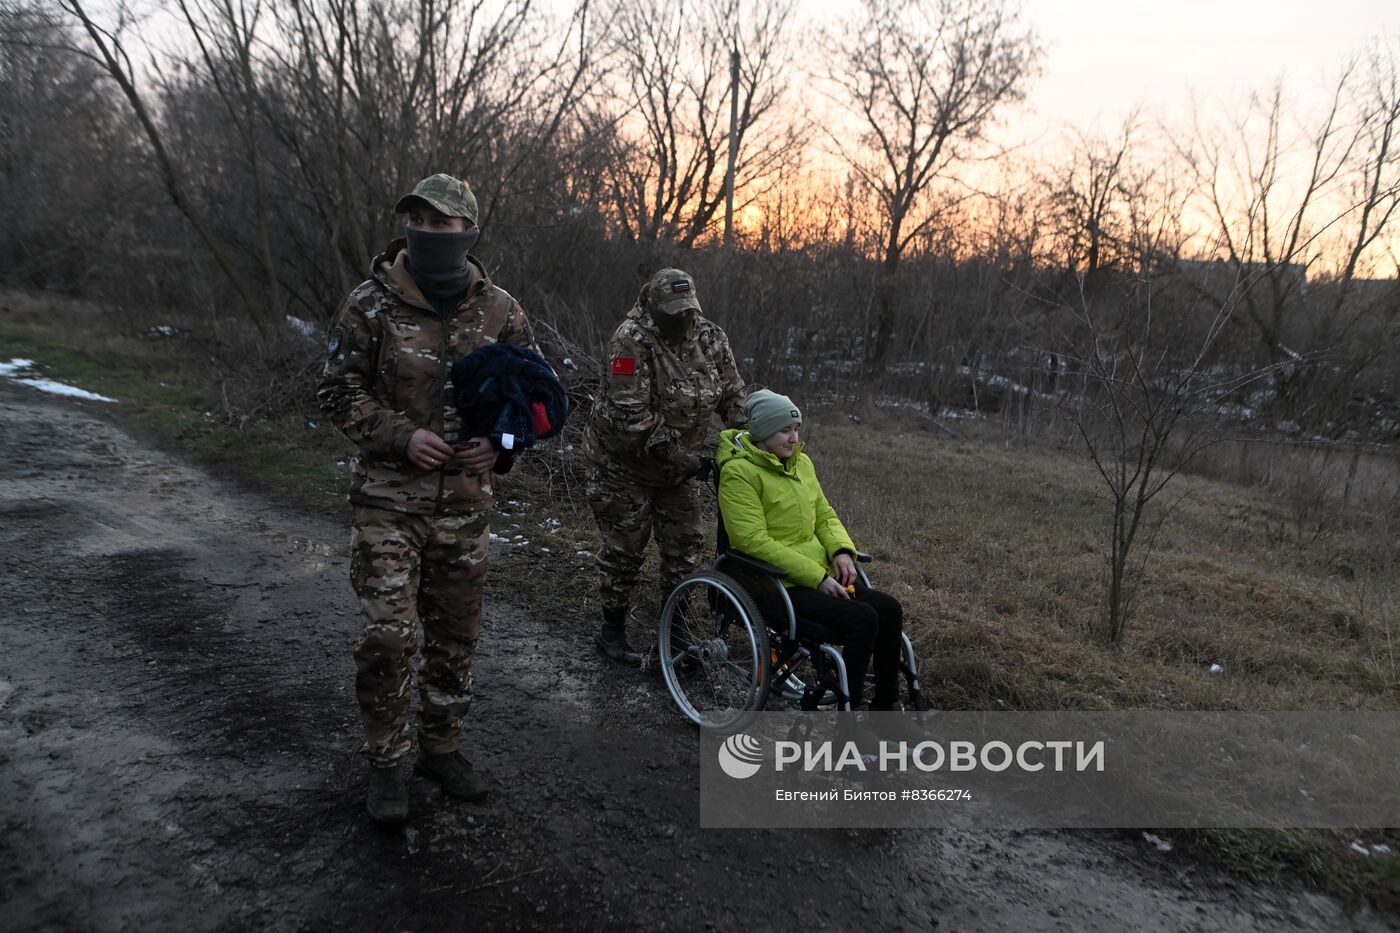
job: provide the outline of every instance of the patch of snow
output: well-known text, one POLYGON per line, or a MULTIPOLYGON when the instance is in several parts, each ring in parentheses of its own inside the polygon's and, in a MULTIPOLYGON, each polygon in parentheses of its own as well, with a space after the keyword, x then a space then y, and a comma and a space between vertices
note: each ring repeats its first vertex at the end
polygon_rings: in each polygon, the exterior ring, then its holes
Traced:
POLYGON ((35 364, 31 360, 16 358, 0 364, 0 375, 16 382, 47 393, 86 400, 116 403, 118 400, 42 377, 23 375, 31 370, 35 364))
POLYGON ((1224 669, 1223 666, 1218 663, 1212 663, 1208 671, 1212 674, 1217 674, 1222 673, 1224 669))
POLYGON ((591 552, 586 550, 579 550, 576 552, 576 556, 590 558, 593 556, 591 552))
POLYGON ((1373 854, 1380 855, 1387 855, 1391 854, 1392 850, 1390 846, 1383 844, 1372 844, 1370 847, 1373 854))
POLYGON ((288 314, 286 320, 293 330, 305 337, 314 339, 318 337, 320 333, 320 329, 317 325, 295 316, 288 314))
POLYGON ((978 381, 990 387, 1002 388, 1010 393, 1056 404, 1060 401, 1060 396, 1035 389, 998 374, 979 372, 974 374, 970 368, 964 365, 957 368, 957 373, 971 378, 975 389, 978 381))
POLYGON ((1255 418, 1255 410, 1251 407, 1234 404, 1221 404, 1217 406, 1217 413, 1224 417, 1231 417, 1236 418, 1242 421, 1247 421, 1255 418))
POLYGON ((1171 852, 1173 847, 1169 842, 1150 832, 1144 832, 1143 837, 1146 841, 1152 844, 1159 852, 1166 853, 1171 852))
POLYGON ((1369 857, 1372 853, 1368 848, 1356 841, 1353 841, 1350 846, 1351 850, 1362 856, 1369 857))

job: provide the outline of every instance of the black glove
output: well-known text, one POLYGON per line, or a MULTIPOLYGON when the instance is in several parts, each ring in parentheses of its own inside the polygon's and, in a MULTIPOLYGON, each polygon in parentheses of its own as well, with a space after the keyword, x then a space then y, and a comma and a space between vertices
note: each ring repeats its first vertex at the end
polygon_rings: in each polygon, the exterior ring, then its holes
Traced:
POLYGON ((713 458, 690 455, 687 459, 687 474, 703 482, 709 482, 717 478, 716 464, 713 458))

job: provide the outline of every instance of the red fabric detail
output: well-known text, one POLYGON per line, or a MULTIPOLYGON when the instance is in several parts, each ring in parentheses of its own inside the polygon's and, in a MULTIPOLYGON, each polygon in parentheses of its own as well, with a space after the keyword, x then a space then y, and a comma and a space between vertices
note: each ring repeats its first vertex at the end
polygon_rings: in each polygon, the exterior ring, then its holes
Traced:
POLYGON ((544 404, 540 402, 532 402, 530 408, 534 429, 537 436, 543 435, 550 429, 551 425, 544 404))
POLYGON ((635 374, 635 359, 631 357, 617 356, 612 359, 612 364, 611 373, 614 375, 625 375, 630 376, 635 374))

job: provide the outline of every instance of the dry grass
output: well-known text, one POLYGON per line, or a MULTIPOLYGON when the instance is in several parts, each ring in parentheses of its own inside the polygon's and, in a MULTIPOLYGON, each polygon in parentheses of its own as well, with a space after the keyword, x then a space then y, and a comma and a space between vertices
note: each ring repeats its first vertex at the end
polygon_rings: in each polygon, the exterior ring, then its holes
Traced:
POLYGON ((934 701, 942 708, 1095 709, 1398 709, 1400 701, 1386 607, 1400 590, 1390 524, 1372 514, 1356 516, 1321 546, 1301 547, 1278 541, 1279 505, 1248 489, 1190 475, 1181 475, 1168 490, 1175 507, 1156 541, 1143 588, 1123 645, 1112 650, 1088 638, 1089 624, 1105 609, 1107 513, 1101 482, 1086 459, 1071 454, 948 441, 907 421, 865 427, 830 417, 811 426, 809 448, 825 487, 859 544, 877 556, 877 582, 905 601, 908 627, 924 660, 934 701))

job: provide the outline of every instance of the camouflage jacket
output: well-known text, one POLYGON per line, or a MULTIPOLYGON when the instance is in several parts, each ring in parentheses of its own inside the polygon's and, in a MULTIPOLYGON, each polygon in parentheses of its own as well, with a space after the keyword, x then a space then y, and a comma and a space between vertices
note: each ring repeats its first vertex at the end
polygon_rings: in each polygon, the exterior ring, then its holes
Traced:
POLYGON ((609 342, 606 381, 593 407, 584 432, 584 452, 592 463, 612 468, 633 481, 650 486, 670 486, 684 481, 689 454, 709 455, 714 445, 706 443, 713 415, 718 413, 726 426, 737 427, 747 422, 743 405, 747 393, 723 329, 698 313, 688 337, 674 341, 663 339, 645 309, 634 304, 609 342))
POLYGON ((327 358, 317 395, 323 412, 360 451, 354 464, 349 498, 352 502, 402 512, 436 515, 466 514, 487 509, 493 501, 489 474, 471 475, 450 466, 424 471, 409 462, 404 451, 411 435, 418 428, 430 429, 450 443, 459 441, 460 418, 451 400, 450 369, 453 362, 485 343, 498 340, 537 349, 525 312, 507 292, 491 284, 477 260, 470 258, 474 275, 466 295, 455 309, 444 316, 432 308, 407 271, 405 241, 398 238, 372 263, 372 277, 353 290, 335 317, 328 333, 327 358))

